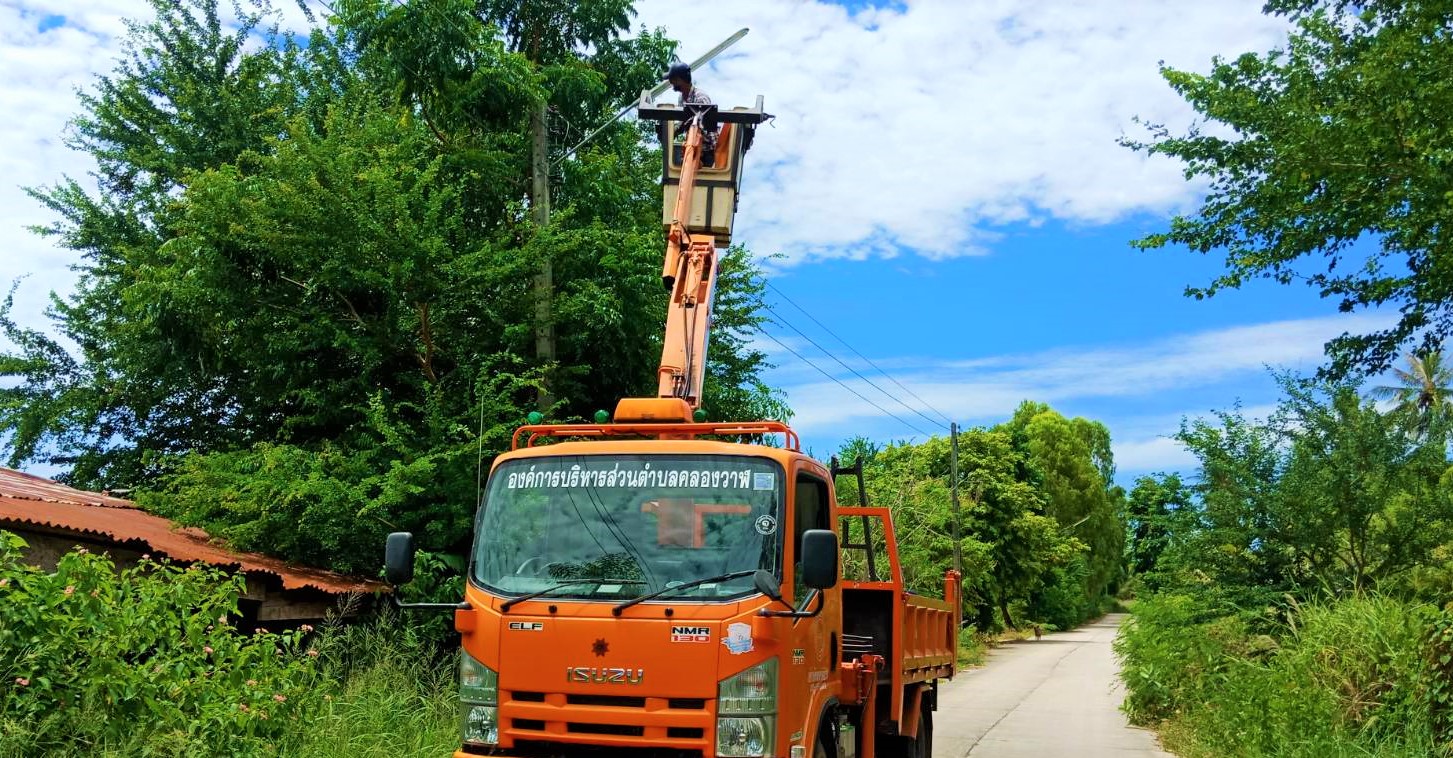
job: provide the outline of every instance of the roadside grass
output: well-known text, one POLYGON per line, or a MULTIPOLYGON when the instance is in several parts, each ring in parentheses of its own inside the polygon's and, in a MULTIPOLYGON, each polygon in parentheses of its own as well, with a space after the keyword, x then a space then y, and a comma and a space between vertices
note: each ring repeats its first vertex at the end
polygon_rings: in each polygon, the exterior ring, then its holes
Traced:
POLYGON ((1433 606, 1379 597, 1363 597, 1293 608, 1275 635, 1259 633, 1257 618, 1209 614, 1188 596, 1144 597, 1116 643, 1128 692, 1124 708, 1133 722, 1157 727, 1167 748, 1186 758, 1386 756, 1390 758, 1428 758, 1453 755, 1434 735, 1439 674, 1429 664, 1428 632, 1438 611, 1433 606))
POLYGON ((278 754, 302 758, 385 757, 412 755, 450 755, 458 746, 458 703, 455 654, 440 654, 441 645, 411 619, 388 613, 369 623, 345 628, 328 627, 319 646, 326 681, 335 684, 317 711, 309 715, 309 723, 278 754))

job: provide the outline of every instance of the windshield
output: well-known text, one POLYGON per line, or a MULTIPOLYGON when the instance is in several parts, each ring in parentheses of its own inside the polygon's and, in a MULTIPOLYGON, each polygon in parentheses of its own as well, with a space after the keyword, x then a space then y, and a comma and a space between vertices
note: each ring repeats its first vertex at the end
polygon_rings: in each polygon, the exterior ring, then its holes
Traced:
POLYGON ((500 465, 492 474, 478 518, 473 566, 473 580, 487 588, 513 597, 560 586, 547 597, 622 600, 703 579, 746 571, 747 575, 681 589, 666 596, 674 601, 728 599, 754 592, 750 571, 764 569, 780 577, 781 537, 779 527, 784 484, 780 466, 771 460, 746 456, 710 455, 581 455, 513 460, 500 465))

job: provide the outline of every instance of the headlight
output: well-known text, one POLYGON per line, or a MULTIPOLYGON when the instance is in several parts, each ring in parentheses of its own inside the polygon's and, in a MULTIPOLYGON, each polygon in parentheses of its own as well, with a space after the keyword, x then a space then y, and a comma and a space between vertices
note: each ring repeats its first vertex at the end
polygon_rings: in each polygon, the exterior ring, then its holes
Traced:
POLYGON ((717 722, 717 756, 768 756, 773 746, 773 729, 774 717, 766 716, 757 717, 737 717, 719 718, 717 722))
POLYGON ((461 651, 460 668, 461 732, 462 742, 489 745, 497 744, 499 735, 497 710, 498 696, 498 674, 470 656, 467 651, 461 651))
POLYGON ((768 756, 774 748, 778 664, 776 659, 771 659, 720 682, 718 687, 717 756, 768 756))
POLYGON ((461 733, 463 742, 476 744, 491 745, 498 743, 498 720, 496 707, 461 703, 461 733))

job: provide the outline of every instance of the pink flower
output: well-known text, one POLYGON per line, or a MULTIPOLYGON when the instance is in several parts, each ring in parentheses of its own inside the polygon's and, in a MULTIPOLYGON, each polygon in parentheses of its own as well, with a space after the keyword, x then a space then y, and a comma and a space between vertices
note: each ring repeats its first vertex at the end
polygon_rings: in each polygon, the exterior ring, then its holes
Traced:
POLYGON ((276 694, 272 697, 275 701, 281 703, 286 701, 286 696, 282 694, 276 694))
POLYGON ((8 586, 10 582, 9 578, 0 579, 0 589, 8 586))
POLYGON ((307 651, 307 656, 314 658, 318 657, 319 653, 316 649, 311 649, 307 651))
POLYGON ((203 650, 205 655, 209 655, 213 654, 214 650, 211 646, 204 646, 203 650))
POLYGON ((259 627, 254 629, 254 633, 257 634, 266 634, 266 630, 263 628, 259 627))
POLYGON ((15 681, 17 685, 24 687, 29 685, 30 681, 28 678, 22 677, 16 677, 15 681))
POLYGON ((308 624, 304 624, 299 628, 305 633, 310 633, 314 631, 314 627, 308 624))
POLYGON ((69 596, 73 595, 76 589, 74 585, 68 585, 64 591, 64 595, 69 596))
POLYGON ((149 561, 152 557, 150 553, 145 553, 141 555, 141 560, 145 561, 149 561))
POLYGON ((77 553, 82 555, 89 554, 89 550, 83 547, 77 549, 77 553))
POLYGON ((244 703, 239 703, 239 709, 243 712, 248 712, 250 709, 248 705, 244 703))
POLYGON ((246 681, 246 685, 249 686, 256 686, 258 681, 254 679, 250 679, 246 681))
POLYGON ((99 589, 94 589, 89 593, 91 597, 95 598, 99 597, 99 589))

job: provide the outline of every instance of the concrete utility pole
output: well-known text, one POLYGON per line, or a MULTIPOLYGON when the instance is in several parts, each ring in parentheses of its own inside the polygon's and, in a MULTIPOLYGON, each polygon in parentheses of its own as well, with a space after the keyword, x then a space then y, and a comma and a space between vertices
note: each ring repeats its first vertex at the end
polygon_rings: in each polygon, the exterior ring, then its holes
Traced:
MULTIPOLYGON (((531 212, 537 234, 543 232, 550 220, 550 200, 547 128, 548 102, 542 100, 531 112, 530 125, 532 140, 531 179, 531 212)), ((551 364, 557 359, 553 317, 553 268, 551 258, 542 251, 534 281, 536 355, 541 364, 551 364)), ((555 400, 549 389, 548 380, 539 387, 537 398, 537 409, 542 413, 547 413, 555 400)))
POLYGON ((952 513, 952 536, 954 545, 953 564, 954 570, 962 573, 962 566, 960 528, 960 514, 958 456, 958 428, 956 423, 951 423, 950 429, 951 435, 951 491, 952 513))

